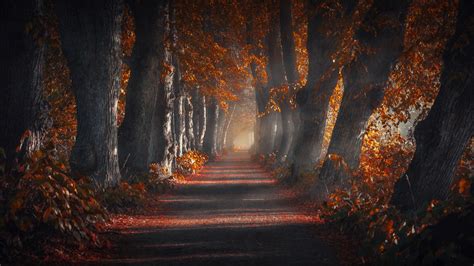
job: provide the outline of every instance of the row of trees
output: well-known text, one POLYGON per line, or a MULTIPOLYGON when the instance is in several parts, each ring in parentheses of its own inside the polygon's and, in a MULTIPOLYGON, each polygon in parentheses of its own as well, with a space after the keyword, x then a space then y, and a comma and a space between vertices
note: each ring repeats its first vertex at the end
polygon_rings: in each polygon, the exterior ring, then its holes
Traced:
MULTIPOLYGON (((245 86, 247 78, 240 57, 241 49, 225 37, 238 35, 232 29, 216 31, 218 21, 227 15, 209 11, 209 4, 190 1, 118 1, 114 0, 64 1, 22 0, 24 1, 2 1, 2 75, 4 82, 2 87, 0 145, 5 150, 9 172, 29 153, 40 148, 50 137, 51 127, 55 127, 66 113, 54 114, 55 105, 66 105, 65 101, 49 102, 55 82, 47 82, 55 72, 65 72, 73 95, 72 108, 78 112, 70 127, 74 130, 60 133, 73 139, 74 144, 70 151, 69 165, 74 174, 92 177, 98 187, 103 188, 117 185, 121 179, 146 172, 151 163, 159 163, 163 176, 170 176, 176 168, 176 158, 191 150, 201 150, 213 157, 222 151, 231 117, 227 104, 236 100, 239 90, 245 86), (54 61, 64 55, 64 66, 55 67, 45 55, 51 52, 54 61), (44 74, 45 64, 48 71, 44 74)), ((58 95, 65 98, 69 95, 58 95)))
MULTIPOLYGON (((405 173, 401 175, 395 186, 392 203, 404 210, 421 208, 434 199, 442 200, 446 198, 454 181, 454 173, 463 153, 471 140, 474 130, 474 93, 472 81, 473 63, 473 41, 474 4, 470 1, 460 0, 452 18, 447 11, 442 17, 436 10, 444 6, 430 7, 429 1, 395 1, 385 0, 363 1, 343 0, 309 1, 304 9, 307 16, 307 48, 309 64, 306 84, 302 87, 299 78, 293 24, 291 1, 282 0, 268 4, 269 24, 263 40, 256 40, 257 34, 249 35, 249 44, 264 43, 260 47, 256 46, 253 51, 266 57, 266 71, 268 79, 265 83, 254 70, 256 84, 256 101, 261 115, 257 122, 257 149, 260 154, 277 153, 277 164, 291 168, 290 182, 295 182, 304 174, 316 168, 316 179, 311 188, 312 195, 320 202, 335 190, 349 185, 350 180, 360 175, 361 154, 369 129, 371 116, 377 115, 381 121, 380 109, 386 92, 392 87, 400 86, 398 94, 413 97, 413 102, 404 106, 407 117, 395 117, 395 108, 390 109, 385 116, 392 115, 398 124, 412 119, 424 109, 428 109, 429 102, 418 102, 406 80, 418 79, 413 87, 421 94, 440 89, 428 115, 415 126, 416 151, 405 173), (338 104, 337 115, 328 144, 325 148, 328 126, 328 113, 338 80, 342 82, 343 97, 338 104), (440 80, 427 85, 420 80, 424 78, 419 69, 429 73, 437 72, 426 65, 437 65, 436 52, 440 55, 440 80), (277 102, 279 112, 268 111, 268 101, 273 101, 272 92, 277 88, 286 88, 277 102), (419 21, 422 15, 441 24, 436 27, 419 21), (403 72, 405 65, 424 65, 410 72, 403 72), (449 28, 447 17, 456 22, 454 27, 449 28), (429 43, 436 43, 439 47, 427 47, 429 43), (401 72, 405 77, 397 77, 397 72, 401 72), (425 56, 416 58, 413 54, 425 56), (420 39, 425 34, 428 38, 420 39)), ((257 23, 250 18, 249 26, 257 23)))
POLYGON ((198 2, 189 0, 169 1, 92 1, 78 2, 25 0, 2 2, 2 57, 4 87, 2 85, 0 144, 5 150, 9 169, 29 151, 37 149, 45 142, 48 129, 71 112, 58 113, 50 99, 55 82, 43 82, 51 72, 64 71, 74 95, 71 106, 77 113, 77 131, 75 120, 62 135, 70 135, 73 144, 69 162, 73 172, 93 177, 99 187, 115 186, 121 178, 147 171, 149 163, 158 162, 167 175, 174 171, 176 157, 191 149, 201 150, 214 157, 223 149, 230 123, 238 92, 249 86, 254 86, 257 111, 256 134, 256 151, 261 154, 277 153, 277 164, 291 169, 290 182, 297 182, 301 176, 317 167, 317 177, 311 188, 313 196, 321 200, 359 174, 366 162, 363 151, 380 152, 380 148, 370 146, 375 121, 390 117, 392 127, 426 117, 414 130, 417 148, 413 160, 396 185, 392 202, 404 208, 420 206, 434 198, 446 198, 459 159, 472 137, 473 118, 471 79, 472 65, 472 4, 468 1, 433 3, 424 0, 404 1, 377 0, 371 1, 341 0, 309 1, 262 1, 198 2), (55 58, 64 55, 66 64, 61 71, 51 67, 48 55, 53 50, 55 58), (436 100, 427 117, 427 110, 437 94, 436 100), (52 49, 51 39, 59 45, 58 49, 52 49))

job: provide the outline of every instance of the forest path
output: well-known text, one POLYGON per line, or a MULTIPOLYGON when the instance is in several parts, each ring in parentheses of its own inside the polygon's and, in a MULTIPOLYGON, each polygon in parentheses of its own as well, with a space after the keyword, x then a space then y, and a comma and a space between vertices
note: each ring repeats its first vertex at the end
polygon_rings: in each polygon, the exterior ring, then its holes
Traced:
POLYGON ((227 155, 215 162, 209 163, 199 174, 189 177, 187 182, 181 185, 169 195, 160 198, 160 211, 154 214, 137 216, 115 220, 121 231, 108 257, 100 259, 99 264, 179 265, 338 265, 334 249, 317 237, 314 228, 318 221, 314 216, 306 214, 294 206, 283 196, 274 179, 256 163, 252 161, 247 153, 238 152, 227 155))

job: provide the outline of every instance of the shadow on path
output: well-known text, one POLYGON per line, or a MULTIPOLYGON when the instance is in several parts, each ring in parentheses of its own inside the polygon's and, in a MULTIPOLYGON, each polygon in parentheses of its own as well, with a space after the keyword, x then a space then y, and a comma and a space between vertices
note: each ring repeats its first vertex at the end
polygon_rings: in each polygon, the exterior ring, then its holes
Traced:
POLYGON ((315 235, 313 228, 318 222, 315 218, 300 211, 280 195, 274 180, 244 153, 240 152, 228 155, 216 162, 209 163, 199 174, 189 177, 187 182, 179 186, 173 193, 160 199, 164 212, 156 214, 136 216, 131 222, 117 220, 121 233, 113 247, 110 256, 94 263, 102 264, 143 265, 337 265, 335 251, 315 235))

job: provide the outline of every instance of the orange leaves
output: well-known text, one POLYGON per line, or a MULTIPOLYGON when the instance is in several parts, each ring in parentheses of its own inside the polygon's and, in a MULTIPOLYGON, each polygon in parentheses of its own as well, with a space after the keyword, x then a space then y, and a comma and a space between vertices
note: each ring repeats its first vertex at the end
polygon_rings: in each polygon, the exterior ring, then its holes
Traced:
POLYGON ((121 43, 122 48, 122 52, 124 56, 131 56, 134 44, 136 39, 135 30, 135 25, 134 18, 128 6, 126 6, 125 10, 124 8, 124 13, 122 21, 121 43))
POLYGON ((249 67, 249 62, 246 57, 245 40, 243 32, 245 28, 244 18, 236 1, 232 1, 225 4, 218 2, 201 2, 183 0, 176 2, 177 8, 176 25, 178 34, 176 54, 179 58, 181 74, 188 89, 199 88, 204 95, 214 97, 220 102, 235 101, 237 92, 247 87, 250 78, 249 67))
MULTIPOLYGON (((95 201, 90 182, 84 178, 78 179, 72 179, 67 172, 66 166, 56 160, 55 150, 49 148, 44 151, 35 151, 27 160, 22 171, 5 176, 0 176, 0 185, 4 196, 0 200, 2 214, 4 219, 0 225, 0 229, 4 230, 3 226, 8 226, 10 234, 17 237, 19 242, 26 240, 23 236, 27 235, 29 241, 39 235, 47 233, 50 239, 74 237, 78 245, 90 244, 95 245, 101 245, 101 240, 91 241, 91 236, 97 232, 97 226, 105 221, 107 217, 103 208, 95 201)), ((45 146, 50 147, 51 143, 45 146)))
POLYGON ((193 173, 201 169, 208 160, 208 156, 205 154, 201 152, 195 150, 192 150, 188 151, 184 154, 176 159, 177 163, 179 166, 180 170, 185 172, 186 173, 193 173))

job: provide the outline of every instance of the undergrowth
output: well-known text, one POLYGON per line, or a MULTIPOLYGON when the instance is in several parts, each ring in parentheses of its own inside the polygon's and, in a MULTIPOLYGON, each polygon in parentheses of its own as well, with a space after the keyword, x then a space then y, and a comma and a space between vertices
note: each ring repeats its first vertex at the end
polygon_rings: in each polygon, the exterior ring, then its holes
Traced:
POLYGON ((57 160, 52 148, 46 151, 36 151, 23 163, 18 165, 8 173, 4 172, 4 164, 0 175, 0 241, 2 260, 7 262, 24 255, 43 255, 51 245, 83 249, 90 246, 102 247, 105 243, 98 235, 108 216, 106 210, 96 199, 91 180, 85 177, 77 178, 72 178, 64 164, 57 160), (35 250, 37 254, 25 252, 35 250))
POLYGON ((45 148, 32 154, 22 163, 6 173, 4 163, 6 159, 3 151, 0 147, 0 262, 8 263, 22 261, 26 263, 50 257, 56 260, 68 250, 108 247, 109 241, 101 235, 111 213, 133 213, 144 208, 148 199, 175 187, 178 178, 201 169, 207 160, 207 156, 199 152, 189 151, 177 160, 179 167, 177 172, 164 178, 161 170, 157 164, 151 164, 148 173, 135 176, 127 182, 123 181, 115 187, 97 190, 91 178, 73 176, 68 166, 55 151, 54 144, 47 144, 45 148))

